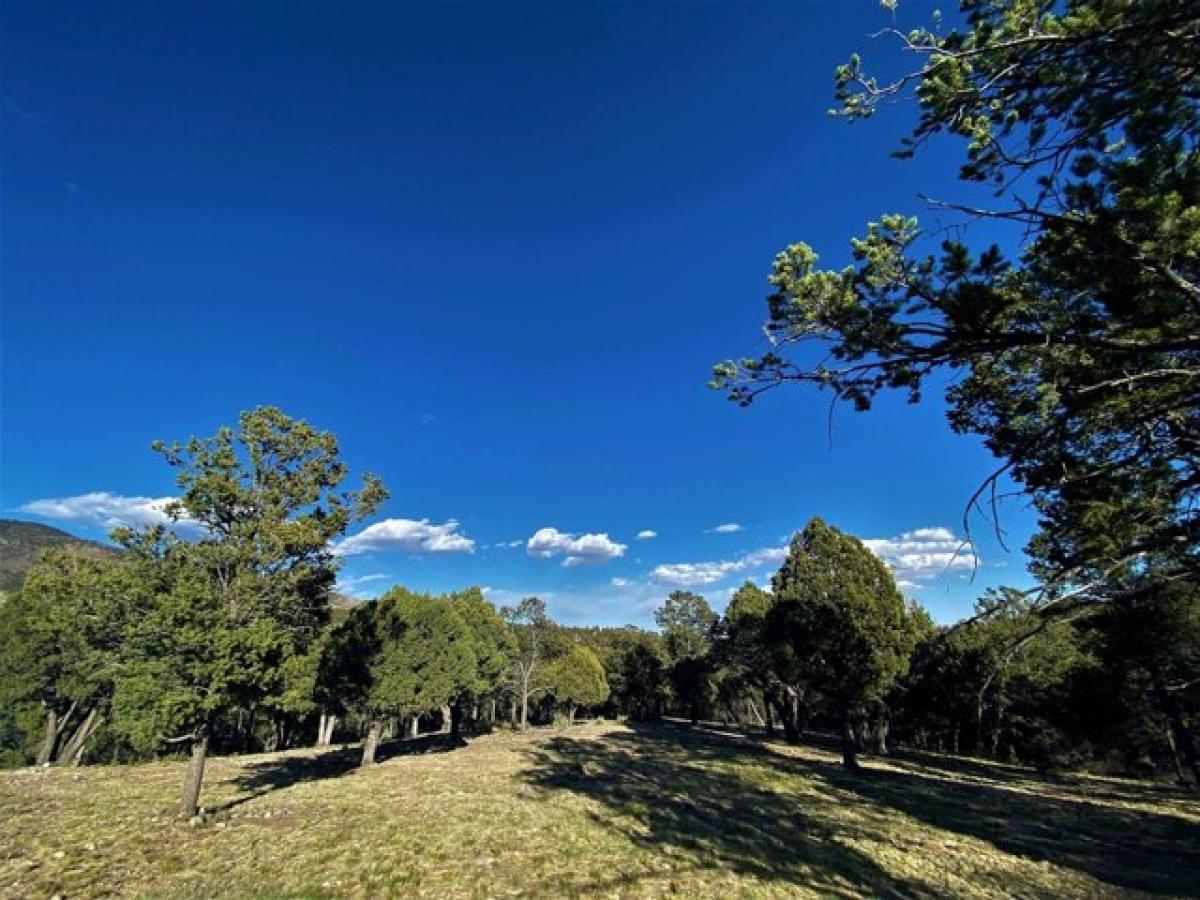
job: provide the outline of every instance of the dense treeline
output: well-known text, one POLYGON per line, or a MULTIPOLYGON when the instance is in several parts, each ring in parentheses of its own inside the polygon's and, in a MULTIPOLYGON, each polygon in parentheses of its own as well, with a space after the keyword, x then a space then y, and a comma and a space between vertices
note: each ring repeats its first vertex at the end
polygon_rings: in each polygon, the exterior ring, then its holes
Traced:
POLYGON ((656 613, 659 633, 633 628, 564 628, 553 623, 537 598, 499 611, 475 588, 440 597, 395 588, 370 604, 333 604, 335 557, 327 544, 356 514, 377 504, 383 489, 369 477, 358 494, 329 495, 345 476, 332 438, 269 408, 243 415, 240 430, 164 452, 182 471, 179 517, 205 524, 198 538, 186 541, 157 529, 117 533, 122 555, 92 558, 65 548, 47 554, 1 609, 2 734, 7 762, 129 761, 190 749, 194 764, 184 808, 194 809, 206 752, 244 752, 364 737, 363 763, 370 764, 380 740, 399 733, 550 721, 558 710, 570 721, 580 707, 639 720, 671 715, 738 722, 798 740, 806 727, 840 733, 848 766, 862 749, 886 753, 889 737, 916 746, 1049 765, 1096 763, 1124 772, 1187 771, 1196 711, 1191 694, 1170 687, 1193 677, 1200 655, 1200 604, 1185 590, 1166 592, 1135 616, 1117 606, 1071 622, 1041 621, 1024 594, 1001 590, 981 599, 978 618, 950 629, 937 629, 920 608, 903 601, 886 566, 856 540, 814 519, 795 539, 768 592, 748 582, 734 594, 722 617, 693 592, 673 592, 656 613))
POLYGON ((952 628, 937 628, 920 607, 902 597, 887 566, 856 539, 814 518, 794 539, 768 590, 749 582, 736 591, 721 616, 698 594, 676 590, 655 613, 659 630, 560 626, 536 597, 499 610, 476 587, 436 597, 396 587, 370 603, 336 602, 334 537, 383 498, 383 487, 367 475, 360 491, 335 493, 346 474, 332 437, 269 408, 243 414, 239 429, 163 451, 180 472, 181 500, 173 513, 193 531, 189 540, 159 528, 115 532, 122 553, 94 558, 65 547, 48 552, 0 609, 0 732, 6 763, 126 762, 186 751, 192 756, 180 811, 189 816, 198 808, 205 756, 362 740, 362 765, 373 764, 381 741, 428 731, 471 732, 506 722, 521 728, 562 718, 571 725, 580 709, 642 721, 669 715, 734 723, 799 742, 807 729, 839 734, 846 767, 857 768, 859 753, 888 753, 890 743, 1052 766, 1093 764, 1133 774, 1192 774, 1186 750, 1197 715, 1187 693, 1168 689, 1200 663, 1200 605, 1183 590, 1165 594, 1133 623, 1116 607, 1068 622, 1041 620, 1023 592, 997 590, 980 600, 978 617, 952 628))

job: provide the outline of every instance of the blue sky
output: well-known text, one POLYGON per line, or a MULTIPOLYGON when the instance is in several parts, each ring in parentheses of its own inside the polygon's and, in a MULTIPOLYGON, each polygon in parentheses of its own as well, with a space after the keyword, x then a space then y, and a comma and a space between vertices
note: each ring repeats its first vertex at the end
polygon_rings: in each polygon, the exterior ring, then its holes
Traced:
MULTIPOLYGON (((995 464, 977 439, 950 433, 936 389, 916 408, 889 396, 869 416, 837 409, 829 433, 829 396, 794 388, 741 411, 705 387, 712 362, 760 352, 767 270, 778 248, 804 239, 833 267, 848 261, 848 239, 885 211, 922 212, 917 193, 966 197, 951 177, 954 148, 937 146, 913 162, 889 160, 911 109, 852 125, 830 117, 833 68, 856 49, 888 66, 896 55, 869 34, 888 22, 875 2, 739 5, 4 4, 2 158, 3 419, 0 500, 7 515, 39 519, 94 537, 118 520, 148 521, 174 484, 149 442, 210 433, 254 405, 271 404, 337 433, 351 466, 380 474, 392 493, 373 530, 347 544, 344 586, 363 597, 399 582, 430 591, 480 583, 501 603, 536 592, 564 622, 645 623, 668 590, 687 585, 721 606, 741 580, 768 578, 785 538, 815 514, 875 544, 910 590, 943 622, 964 615, 986 585, 1029 583, 1020 552, 1005 553, 976 517, 978 565, 957 549, 966 499, 995 464)), ((1002 522, 1015 549, 1026 541, 1035 520, 1019 501, 1004 505, 1002 522)), ((928 5, 902 3, 903 24, 927 21, 928 5)))

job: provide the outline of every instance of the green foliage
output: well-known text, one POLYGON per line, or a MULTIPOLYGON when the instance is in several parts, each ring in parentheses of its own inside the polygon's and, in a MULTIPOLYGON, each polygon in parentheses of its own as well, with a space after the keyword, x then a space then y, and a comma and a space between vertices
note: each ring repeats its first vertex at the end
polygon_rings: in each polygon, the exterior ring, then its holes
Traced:
POLYGON ((42 557, 46 551, 68 546, 74 549, 78 554, 95 558, 109 556, 115 552, 113 548, 99 543, 83 540, 56 528, 38 523, 0 518, 0 595, 17 592, 23 584, 27 573, 42 557))
POLYGON ((550 685, 550 691, 558 704, 568 707, 573 719, 574 707, 594 707, 600 705, 608 698, 610 691, 602 664, 594 652, 586 647, 578 644, 548 664, 547 679, 550 685))
POLYGON ((172 515, 202 528, 196 540, 183 540, 159 529, 116 532, 142 577, 158 584, 138 602, 128 633, 128 657, 117 686, 119 720, 129 735, 144 744, 181 734, 205 734, 220 712, 285 692, 285 662, 306 652, 329 616, 329 599, 337 568, 330 542, 356 520, 374 511, 386 495, 379 481, 367 474, 359 491, 340 491, 347 474, 335 437, 270 407, 241 414, 238 430, 223 428, 211 439, 192 438, 185 446, 155 444, 177 473, 181 498, 169 508, 172 515))
POLYGON ((0 604, 0 708, 8 713, 8 727, 15 749, 32 757, 34 746, 42 740, 47 713, 57 715, 61 728, 75 728, 90 711, 107 716, 117 676, 131 597, 141 588, 126 561, 111 554, 93 554, 68 543, 46 551, 27 573, 24 589, 0 604))
POLYGON ((662 631, 668 656, 673 662, 688 658, 699 658, 704 656, 711 642, 711 634, 717 620, 716 615, 703 597, 687 591, 673 591, 655 614, 655 619, 662 631))
POLYGON ((767 328, 776 346, 763 359, 723 363, 715 369, 714 385, 745 405, 763 390, 788 382, 816 383, 864 410, 881 390, 899 389, 916 401, 928 376, 941 369, 962 372, 946 393, 952 427, 981 435, 1009 473, 1033 496, 1042 526, 1029 548, 1060 607, 1069 604, 1060 587, 1075 583, 1070 605, 1103 600, 1149 560, 1195 581, 1198 406, 1194 383, 1200 372, 1200 74, 1200 6, 1193 0, 1076 0, 1055 4, 1007 0, 964 0, 965 29, 890 32, 922 62, 917 70, 886 84, 866 74, 857 56, 836 72, 841 113, 858 119, 899 98, 913 97, 920 119, 899 155, 908 157, 938 133, 959 138, 966 152, 959 177, 993 184, 997 199, 990 209, 958 211, 1004 223, 1025 243, 1018 259, 1006 259, 994 245, 973 251, 961 241, 945 240, 936 254, 917 251, 922 235, 914 218, 883 215, 853 247, 855 264, 839 272, 821 271, 808 245, 790 245, 774 261, 767 328), (830 362, 813 367, 788 360, 787 349, 810 343, 825 345, 830 362))
POLYGON ((809 687, 846 714, 883 695, 893 682, 906 671, 916 636, 905 604, 885 563, 857 540, 814 518, 792 540, 787 558, 773 579, 774 605, 768 610, 764 626, 765 639, 781 681, 809 687))
POLYGON ((478 661, 472 649, 473 634, 449 600, 410 592, 398 587, 387 592, 368 606, 379 648, 369 662, 370 684, 365 693, 365 710, 373 717, 414 715, 439 708, 477 685, 478 661))
POLYGON ((493 696, 501 689, 505 676, 518 649, 516 636, 491 602, 487 601, 479 587, 473 587, 449 595, 449 602, 469 629, 471 636, 471 647, 477 663, 476 677, 469 689, 472 694, 479 696, 493 696))

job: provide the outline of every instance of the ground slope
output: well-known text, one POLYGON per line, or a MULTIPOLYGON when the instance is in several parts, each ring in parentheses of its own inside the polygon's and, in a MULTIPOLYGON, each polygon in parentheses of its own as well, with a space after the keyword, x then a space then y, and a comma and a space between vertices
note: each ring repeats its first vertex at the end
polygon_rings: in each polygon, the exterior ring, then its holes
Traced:
POLYGON ((691 896, 1091 897, 1147 894, 1184 896, 1200 890, 1200 802, 1169 788, 1078 776, 1046 778, 1022 769, 925 756, 867 763, 873 771, 849 776, 825 750, 755 744, 741 737, 668 726, 640 728, 592 724, 567 730, 539 729, 527 736, 499 733, 459 744, 433 737, 389 747, 382 764, 366 772, 355 770, 355 751, 302 752, 212 760, 204 791, 212 821, 194 827, 171 819, 183 764, 24 771, 0 775, 0 896, 308 897, 691 896))

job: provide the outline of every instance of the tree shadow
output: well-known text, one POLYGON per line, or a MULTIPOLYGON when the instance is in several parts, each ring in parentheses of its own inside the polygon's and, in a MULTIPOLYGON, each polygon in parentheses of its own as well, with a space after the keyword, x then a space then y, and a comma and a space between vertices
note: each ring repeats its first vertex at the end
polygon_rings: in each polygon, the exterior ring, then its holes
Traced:
MULTIPOLYGON (((526 777, 542 789, 571 791, 599 801, 612 817, 606 824, 629 831, 629 840, 687 864, 731 869, 765 879, 804 885, 826 895, 853 894, 935 896, 946 886, 897 879, 844 841, 862 833, 862 817, 893 810, 940 829, 986 841, 1004 852, 1076 870, 1118 888, 1173 895, 1196 895, 1200 860, 1200 824, 1177 815, 1103 805, 1084 795, 1063 795, 1064 787, 1056 784, 1048 795, 1035 773, 1027 773, 1018 786, 1011 771, 989 781, 990 765, 970 773, 975 780, 963 781, 900 761, 850 774, 835 762, 801 758, 741 736, 658 725, 637 725, 632 731, 590 740, 558 738, 530 751, 534 766, 526 777), (777 769, 799 775, 828 800, 808 806, 801 795, 788 796, 789 783, 769 778, 777 769), (830 811, 830 802, 856 812, 857 824, 830 811), (639 826, 629 830, 620 820, 631 820, 639 826)), ((1159 786, 1149 785, 1141 803, 1154 803, 1159 786)), ((1010 889, 1018 895, 1037 886, 1012 884, 1010 889)), ((881 814, 880 830, 890 825, 881 814)), ((1137 784, 1122 789, 1137 794, 1137 784)))
MULTIPOLYGON (((937 896, 928 886, 891 876, 866 855, 837 840, 838 830, 763 784, 739 774, 738 755, 754 751, 751 745, 660 726, 639 726, 631 732, 609 734, 599 738, 555 737, 526 751, 533 766, 522 775, 536 789, 551 791, 567 790, 601 802, 604 811, 590 814, 600 825, 623 832, 633 844, 654 852, 656 859, 671 862, 671 871, 694 870, 733 871, 767 881, 801 884, 830 897, 872 896, 921 898, 937 896)), ((643 876, 625 872, 618 877, 574 886, 582 894, 625 889, 643 876)))
POLYGON ((1200 799, 1194 791, 1184 786, 1157 781, 1138 782, 1127 779, 1068 772, 1039 772, 1018 765, 977 758, 956 756, 905 748, 893 752, 890 758, 904 763, 906 768, 952 778, 964 778, 1003 783, 1015 786, 1052 786, 1063 791, 1085 795, 1090 799, 1126 803, 1165 803, 1200 799))
MULTIPOLYGON (((1196 896, 1200 886, 1200 823, 1175 815, 1165 808, 1158 812, 1114 806, 1112 802, 1130 802, 1137 788, 1106 795, 1102 791, 1092 796, 1074 793, 1069 782, 1057 781, 1042 785, 1034 774, 1021 778, 1007 771, 998 780, 988 767, 972 772, 972 780, 949 778, 935 768, 905 766, 902 771, 872 768, 853 775, 834 764, 811 764, 829 784, 858 796, 864 802, 889 807, 941 829, 987 841, 1004 852, 1077 870, 1115 887, 1176 896, 1196 896)), ((1147 795, 1138 798, 1143 804, 1156 802, 1155 786, 1148 786, 1147 795)))
MULTIPOLYGON (((285 789, 302 782, 339 778, 359 769, 362 755, 361 747, 355 745, 349 745, 322 752, 282 756, 246 765, 243 773, 232 782, 235 787, 247 793, 208 809, 213 814, 223 813, 272 792, 285 789)), ((453 751, 466 746, 468 742, 459 734, 435 733, 402 740, 397 739, 381 742, 376 753, 376 763, 380 764, 395 758, 453 751)))

